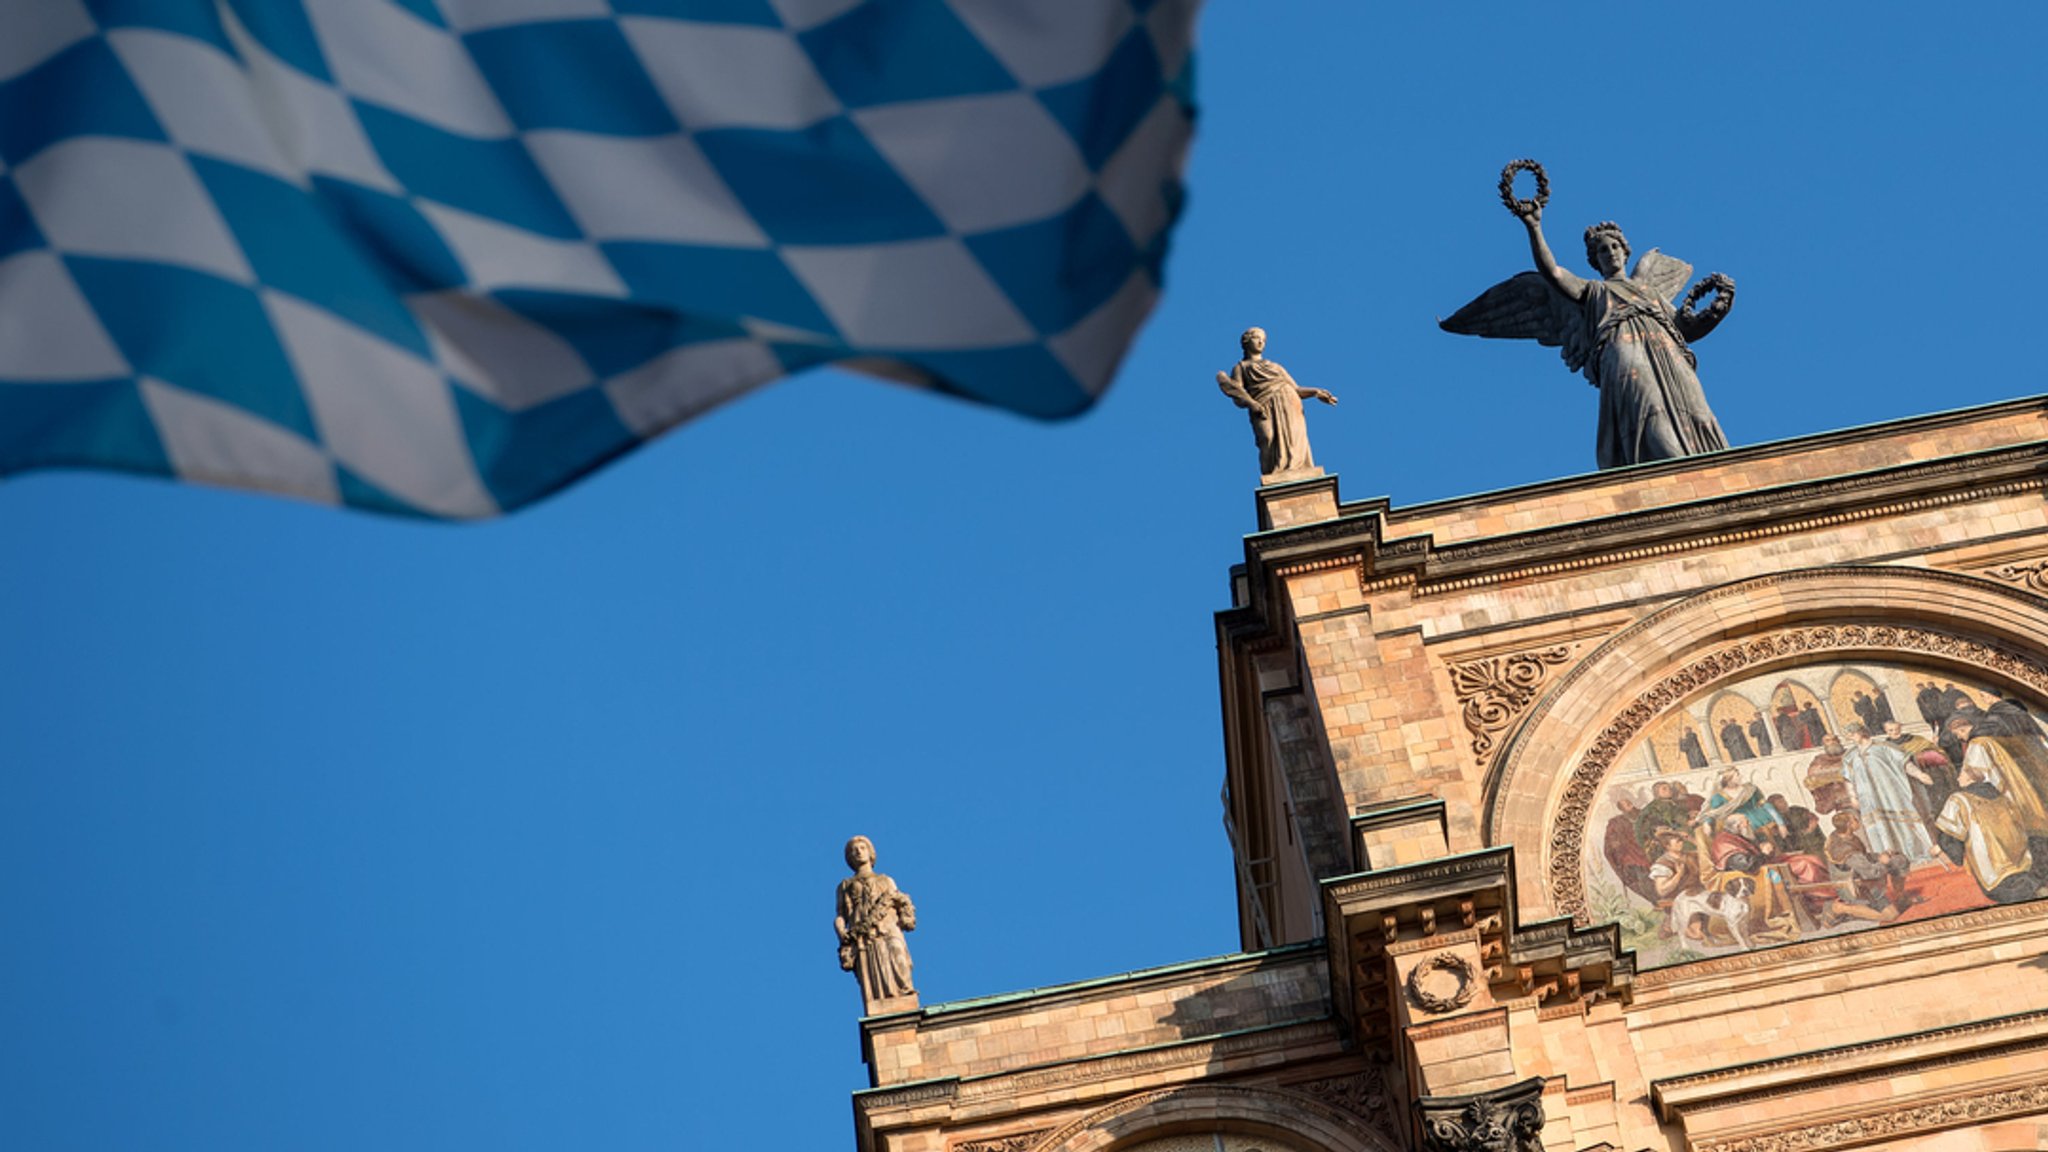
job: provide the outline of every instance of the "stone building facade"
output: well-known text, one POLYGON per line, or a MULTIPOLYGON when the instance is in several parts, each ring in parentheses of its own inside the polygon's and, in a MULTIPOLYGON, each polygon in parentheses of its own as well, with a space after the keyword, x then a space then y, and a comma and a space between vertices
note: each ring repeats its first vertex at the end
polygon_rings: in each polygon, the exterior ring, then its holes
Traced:
POLYGON ((1216 619, 1242 953, 1034 992, 871 1015, 860 1025, 873 1086, 854 1098, 861 1152, 1385 1152, 1399 1149, 1772 1151, 1847 1148, 2001 1152, 2048 1147, 2048 822, 2048 558, 2048 403, 2037 398, 1409 507, 1342 500, 1334 475, 1263 487, 1231 604, 1216 619))

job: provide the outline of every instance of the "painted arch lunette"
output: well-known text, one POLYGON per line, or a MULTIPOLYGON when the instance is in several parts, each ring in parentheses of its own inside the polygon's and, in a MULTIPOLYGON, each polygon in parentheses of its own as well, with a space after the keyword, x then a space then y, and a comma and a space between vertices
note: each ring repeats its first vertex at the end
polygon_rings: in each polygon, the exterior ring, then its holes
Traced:
POLYGON ((1612 635, 1553 680, 1509 734, 1483 786, 1482 834, 1486 845, 1515 844, 1517 881, 1526 916, 1574 914, 1584 910, 1577 877, 1588 808, 1619 754, 1670 708, 1702 689, 1820 656, 1905 658, 1934 669, 1949 668, 2011 689, 2023 697, 2048 704, 2048 597, 1966 573, 1897 566, 1839 566, 1792 570, 1723 584, 1667 605, 1612 635))

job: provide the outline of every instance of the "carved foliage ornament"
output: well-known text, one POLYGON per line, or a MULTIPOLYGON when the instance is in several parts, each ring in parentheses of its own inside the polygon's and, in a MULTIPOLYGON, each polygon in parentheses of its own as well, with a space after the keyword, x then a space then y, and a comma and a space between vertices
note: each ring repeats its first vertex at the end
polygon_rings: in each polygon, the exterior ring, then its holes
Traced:
POLYGON ((1383 1081, 1377 1072, 1367 1072, 1349 1076, 1335 1077, 1289 1086, 1330 1106, 1353 1114, 1365 1120, 1369 1126, 1379 1131, 1392 1132, 1395 1127, 1383 1081))
POLYGON ((1035 1145, 1050 1129, 1043 1128, 1032 1131, 991 1138, 966 1141, 954 1145, 954 1152, 1024 1152, 1035 1145))
POLYGON ((2022 586, 2033 592, 2048 594, 2048 559, 2026 563, 2007 564, 1989 569, 1984 573, 1993 578, 2022 586))
POLYGON ((1566 788, 1548 846, 1551 893, 1557 914, 1585 920, 1587 915, 1581 859, 1590 812, 1616 759, 1652 722, 1705 687, 1736 674, 1801 655, 1849 650, 1919 653, 2010 678, 2048 695, 2048 668, 2013 651, 1980 641, 1924 627, 1884 625, 1824 625, 1786 629, 1753 637, 1711 652, 1662 680, 1640 696, 1603 729, 1577 765, 1566 788))
POLYGON ((1498 743, 1498 739, 1531 703, 1553 667, 1563 664, 1570 656, 1569 645, 1558 646, 1458 663, 1449 669, 1454 692, 1462 707, 1463 724, 1473 736, 1471 749, 1482 764, 1498 743))
POLYGON ((1696 1141, 1691 1145, 1695 1152, 1816 1152, 1856 1143, 1896 1138, 1926 1131, 2035 1112, 2048 1107, 2048 1083, 2039 1083, 1973 1096, 1947 1099, 1878 1115, 1847 1118, 1784 1131, 1733 1138, 1696 1141))
POLYGON ((1405 985, 1407 995, 1411 1003, 1424 1011, 1434 1014, 1448 1013, 1463 1007, 1474 998, 1478 982, 1477 974, 1470 962, 1455 952, 1438 952, 1412 969, 1405 985))
POLYGON ((1421 1117, 1423 1152, 1542 1152, 1541 1133, 1545 1120, 1541 1097, 1544 1078, 1537 1077, 1495 1092, 1455 1097, 1425 1097, 1415 1102, 1421 1117))

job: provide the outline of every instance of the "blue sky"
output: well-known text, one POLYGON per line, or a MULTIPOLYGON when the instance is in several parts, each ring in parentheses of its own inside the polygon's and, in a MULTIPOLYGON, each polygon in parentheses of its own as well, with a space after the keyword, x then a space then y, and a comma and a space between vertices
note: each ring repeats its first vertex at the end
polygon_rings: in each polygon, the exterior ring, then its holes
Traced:
POLYGON ((1704 388, 1737 445, 2048 391, 2037 341, 2048 166, 2040 147, 2048 15, 2037 5, 1475 7, 1211 3, 1200 30, 1202 122, 1164 303, 1097 412, 1050 426, 825 371, 786 381, 701 420, 535 509, 475 527, 410 523, 132 478, 50 473, 0 485, 0 1144, 9 1149, 845 1148, 860 1067, 855 984, 835 967, 829 917, 844 838, 863 831, 921 910, 912 950, 927 1003, 1227 952, 1236 946, 1211 626, 1252 519, 1256 460, 1244 421, 1212 384, 1249 323, 1269 329, 1272 357, 1344 402, 1309 414, 1316 454, 1352 498, 1434 499, 1590 469, 1596 394, 1544 348, 1447 336, 1432 323, 1528 260, 1492 185, 1506 159, 1541 158, 1555 186, 1547 220, 1558 254, 1582 267, 1578 231, 1598 219, 1740 285, 1734 315, 1698 349, 1704 388))

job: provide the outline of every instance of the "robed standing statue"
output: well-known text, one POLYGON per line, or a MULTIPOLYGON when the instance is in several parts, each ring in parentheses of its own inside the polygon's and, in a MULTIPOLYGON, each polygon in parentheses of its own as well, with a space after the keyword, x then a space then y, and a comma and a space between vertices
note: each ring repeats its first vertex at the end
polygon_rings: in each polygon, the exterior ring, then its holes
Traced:
POLYGON ((876 855, 872 840, 862 834, 850 838, 845 847, 845 861, 854 874, 841 881, 837 887, 834 926, 838 941, 838 957, 841 968, 856 974, 868 1011, 915 994, 911 959, 903 933, 916 929, 915 907, 890 877, 874 870, 876 855))
POLYGON ((1266 332, 1255 326, 1241 334, 1242 359, 1229 370, 1215 375, 1220 388, 1235 404, 1246 410, 1259 452, 1262 483, 1274 483, 1312 474, 1316 469, 1309 446, 1303 400, 1312 398, 1334 406, 1338 399, 1326 390, 1299 386, 1284 367, 1265 358, 1266 332))
POLYGON ((1449 332, 1495 338, 1526 338, 1560 349, 1567 367, 1582 372, 1601 393, 1596 458, 1601 469, 1723 450, 1728 443, 1703 394, 1690 345, 1712 332, 1733 305, 1734 283, 1718 272, 1699 281, 1675 310, 1670 301, 1692 276, 1692 266, 1652 249, 1642 256, 1632 273, 1625 271, 1631 250, 1619 227, 1610 221, 1592 225, 1584 234, 1587 257, 1601 277, 1586 280, 1557 265, 1540 225, 1548 193, 1547 176, 1534 160, 1516 160, 1502 172, 1501 198, 1527 229, 1536 268, 1495 286, 1439 324, 1449 332), (1537 196, 1519 200, 1514 194, 1513 178, 1523 169, 1535 173, 1537 196), (1715 297, 1703 312, 1694 308, 1710 291, 1715 297))

